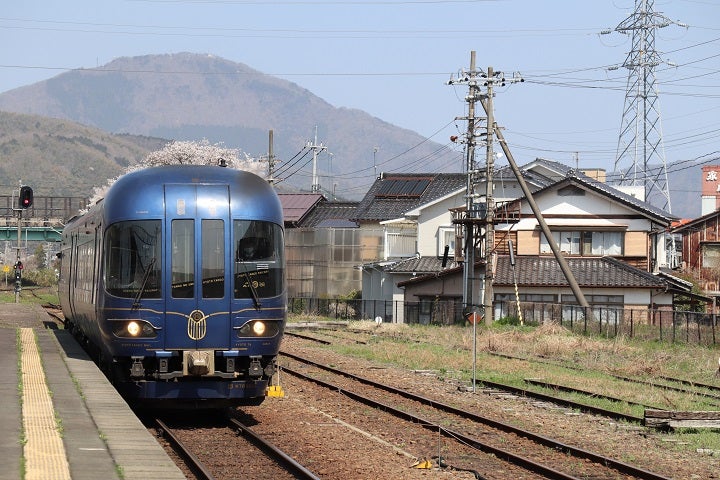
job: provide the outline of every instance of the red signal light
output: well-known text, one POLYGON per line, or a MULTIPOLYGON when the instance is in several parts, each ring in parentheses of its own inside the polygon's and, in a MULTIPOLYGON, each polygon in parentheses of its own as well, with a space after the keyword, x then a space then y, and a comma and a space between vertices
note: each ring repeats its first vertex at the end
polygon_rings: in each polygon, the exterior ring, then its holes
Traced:
POLYGON ((32 206, 33 202, 33 191, 31 187, 27 186, 21 186, 19 198, 20 208, 26 209, 32 206))

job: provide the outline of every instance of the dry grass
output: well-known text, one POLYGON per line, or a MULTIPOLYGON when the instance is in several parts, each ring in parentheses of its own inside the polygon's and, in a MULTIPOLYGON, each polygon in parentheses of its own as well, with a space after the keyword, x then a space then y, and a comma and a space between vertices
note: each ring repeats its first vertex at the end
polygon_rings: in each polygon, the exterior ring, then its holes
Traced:
MULTIPOLYGON (((716 377, 720 348, 711 348, 688 345, 640 341, 624 337, 610 339, 577 335, 556 324, 547 324, 534 328, 500 327, 478 327, 476 341, 473 346, 473 328, 465 326, 430 326, 384 323, 379 325, 371 321, 350 322, 348 330, 394 340, 389 348, 397 353, 386 352, 380 355, 385 362, 396 356, 411 356, 413 360, 405 359, 404 362, 431 368, 443 368, 452 357, 454 369, 469 371, 471 362, 469 352, 476 351, 483 359, 483 367, 498 368, 505 375, 527 376, 549 371, 546 364, 539 368, 505 360, 499 361, 491 354, 498 353, 531 359, 545 359, 560 365, 579 367, 595 374, 610 374, 638 378, 658 378, 662 376, 679 377, 699 382, 720 385, 720 378, 716 377)), ((596 383, 598 379, 592 378, 589 383, 596 383)))

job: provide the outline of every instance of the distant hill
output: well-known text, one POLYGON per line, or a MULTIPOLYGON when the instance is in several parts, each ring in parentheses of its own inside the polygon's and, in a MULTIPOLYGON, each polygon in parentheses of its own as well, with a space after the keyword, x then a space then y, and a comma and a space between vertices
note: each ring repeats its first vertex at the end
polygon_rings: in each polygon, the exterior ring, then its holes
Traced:
MULTIPOLYGON (((206 140, 241 150, 255 157, 266 155, 268 148, 268 131, 274 130, 274 153, 282 168, 296 162, 288 172, 295 172, 312 156, 294 157, 312 137, 317 125, 320 139, 334 156, 322 155, 318 166, 321 177, 332 173, 339 197, 356 200, 364 195, 372 180, 374 147, 381 146, 377 171, 424 172, 438 171, 438 165, 456 165, 454 172, 461 171, 462 155, 456 152, 449 157, 438 154, 444 148, 414 132, 392 125, 358 110, 334 107, 309 91, 293 83, 264 74, 245 65, 206 54, 179 53, 120 58, 96 69, 69 71, 50 79, 0 94, 0 110, 29 114, 34 116, 0 114, 0 184, 15 186, 19 178, 25 181, 45 179, 41 189, 49 194, 89 195, 94 186, 119 173, 123 167, 162 147, 169 140, 206 140), (448 162, 454 154, 458 162, 448 162)), ((700 215, 700 166, 673 172, 671 178, 672 211, 675 216, 690 218, 700 215)), ((311 180, 306 172, 278 184, 281 189, 310 190, 311 180)), ((375 92, 348 92, 348 95, 371 95, 375 92)), ((326 188, 333 188, 325 177, 320 183, 326 188)))
MULTIPOLYGON (((394 157, 411 150, 409 154, 380 166, 378 171, 391 171, 412 163, 426 165, 433 172, 432 161, 441 145, 429 141, 417 133, 390 124, 359 110, 335 107, 296 84, 261 73, 245 65, 206 54, 180 53, 121 58, 96 69, 69 71, 48 80, 0 94, 0 110, 67 119, 109 132, 182 140, 200 140, 205 138, 212 143, 221 143, 230 148, 238 148, 255 157, 266 155, 268 148, 268 131, 274 131, 274 155, 281 161, 289 162, 313 136, 317 125, 321 140, 333 154, 330 161, 326 154, 319 165, 320 173, 326 176, 331 164, 340 192, 353 192, 349 197, 359 198, 366 192, 358 188, 356 176, 364 177, 369 187, 373 173, 373 147, 381 146, 380 160, 394 157)), ((306 175, 297 179, 295 183, 309 189, 312 180, 306 175)), ((298 166, 310 159, 308 155, 298 166)), ((370 96, 374 92, 360 92, 370 96)), ((456 171, 462 167, 459 160, 456 171)))
POLYGON ((104 184, 107 179, 121 174, 125 167, 141 160, 150 152, 163 147, 167 140, 129 135, 116 135, 69 121, 31 115, 0 112, 0 194, 8 196, 20 180, 25 184, 32 186, 36 195, 51 196, 91 196, 94 187, 104 184))

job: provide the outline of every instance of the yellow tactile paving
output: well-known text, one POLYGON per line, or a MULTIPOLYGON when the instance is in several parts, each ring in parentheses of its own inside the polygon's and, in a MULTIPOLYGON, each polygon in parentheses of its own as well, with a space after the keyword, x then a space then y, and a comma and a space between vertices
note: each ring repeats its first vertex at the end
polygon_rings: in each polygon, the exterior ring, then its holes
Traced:
POLYGON ((26 442, 24 446, 25 470, 25 480, 56 480, 71 479, 68 463, 62 439, 57 425, 50 393, 48 389, 33 330, 29 328, 21 328, 20 340, 21 344, 22 393, 22 412, 24 432, 26 442))

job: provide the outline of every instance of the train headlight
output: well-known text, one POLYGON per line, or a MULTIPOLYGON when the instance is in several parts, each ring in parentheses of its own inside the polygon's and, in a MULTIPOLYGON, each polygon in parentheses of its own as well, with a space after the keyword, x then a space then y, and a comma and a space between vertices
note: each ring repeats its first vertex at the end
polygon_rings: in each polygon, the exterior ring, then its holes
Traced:
POLYGON ((262 336, 265 333, 266 329, 265 323, 261 321, 255 321, 257 322, 253 322, 253 324, 252 329, 254 334, 258 336, 262 336))
POLYGON ((276 336, 279 332, 279 322, 273 321, 252 320, 239 327, 235 327, 235 330, 238 337, 243 338, 263 337, 266 338, 276 336))
POLYGON ((109 322, 112 327, 113 334, 117 337, 124 338, 153 338, 157 336, 157 328, 147 321, 134 319, 110 319, 109 322))
POLYGON ((141 332, 141 328, 137 321, 132 321, 127 324, 127 325, 126 329, 128 334, 133 337, 137 337, 140 333, 141 332))

